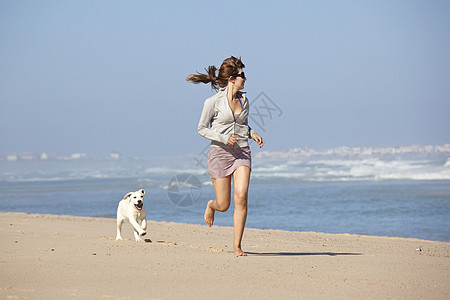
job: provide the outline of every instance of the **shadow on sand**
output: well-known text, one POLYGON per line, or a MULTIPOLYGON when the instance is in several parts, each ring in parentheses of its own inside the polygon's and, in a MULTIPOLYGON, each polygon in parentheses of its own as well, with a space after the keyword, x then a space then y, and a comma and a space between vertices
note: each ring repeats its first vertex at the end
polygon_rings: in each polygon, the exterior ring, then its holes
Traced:
POLYGON ((269 253, 245 252, 249 255, 260 256, 351 256, 364 255, 361 253, 346 253, 326 252, 314 252, 310 253, 306 252, 275 252, 269 253))

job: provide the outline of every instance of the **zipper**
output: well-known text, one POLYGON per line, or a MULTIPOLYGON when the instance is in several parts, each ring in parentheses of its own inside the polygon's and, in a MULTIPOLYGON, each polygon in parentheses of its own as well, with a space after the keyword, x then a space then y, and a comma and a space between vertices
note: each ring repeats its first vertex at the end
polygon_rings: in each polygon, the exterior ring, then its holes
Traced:
MULTIPOLYGON (((236 135, 236 123, 237 119, 235 119, 234 114, 234 113, 231 108, 227 95, 226 96, 227 103, 233 119, 233 134, 231 135, 236 135)), ((240 113, 241 115, 244 108, 243 109, 243 104, 241 100, 238 95, 238 98, 241 105, 241 113, 240 113)), ((237 144, 237 143, 232 147, 235 148, 237 144)), ((240 115, 239 115, 238 119, 242 116, 240 115)))

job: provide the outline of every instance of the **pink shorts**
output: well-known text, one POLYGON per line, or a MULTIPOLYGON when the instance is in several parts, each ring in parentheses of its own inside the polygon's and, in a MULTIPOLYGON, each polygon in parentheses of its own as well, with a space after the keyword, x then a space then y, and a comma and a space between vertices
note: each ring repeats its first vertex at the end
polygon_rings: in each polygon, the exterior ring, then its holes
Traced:
POLYGON ((249 167, 251 170, 251 152, 250 147, 246 147, 233 149, 225 148, 219 146, 211 145, 208 157, 208 170, 210 175, 213 179, 226 177, 234 172, 238 167, 245 166, 249 167))

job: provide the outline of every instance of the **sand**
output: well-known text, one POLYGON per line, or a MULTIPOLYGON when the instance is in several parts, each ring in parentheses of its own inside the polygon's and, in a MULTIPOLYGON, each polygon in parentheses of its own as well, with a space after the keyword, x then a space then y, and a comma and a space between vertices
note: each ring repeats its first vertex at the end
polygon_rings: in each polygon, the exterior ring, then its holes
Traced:
POLYGON ((130 223, 124 223, 123 241, 115 241, 115 219, 15 213, 0 213, 0 298, 7 299, 247 299, 450 299, 450 243, 398 238, 255 229, 246 228, 242 248, 250 254, 246 257, 234 257, 232 246, 232 228, 225 227, 157 222, 150 221, 146 242, 134 242, 130 223))

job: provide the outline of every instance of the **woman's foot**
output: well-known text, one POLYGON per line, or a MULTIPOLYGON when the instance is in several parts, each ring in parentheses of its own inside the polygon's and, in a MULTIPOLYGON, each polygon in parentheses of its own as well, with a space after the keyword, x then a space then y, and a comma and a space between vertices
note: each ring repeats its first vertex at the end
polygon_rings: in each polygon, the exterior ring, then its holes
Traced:
POLYGON ((235 245, 234 250, 235 257, 236 256, 247 256, 247 253, 243 252, 241 248, 240 247, 236 247, 235 245))
POLYGON ((204 219, 206 223, 209 227, 212 227, 214 220, 214 218, 215 210, 210 207, 210 203, 211 204, 213 200, 210 200, 207 205, 207 207, 205 211, 204 218, 204 219))

